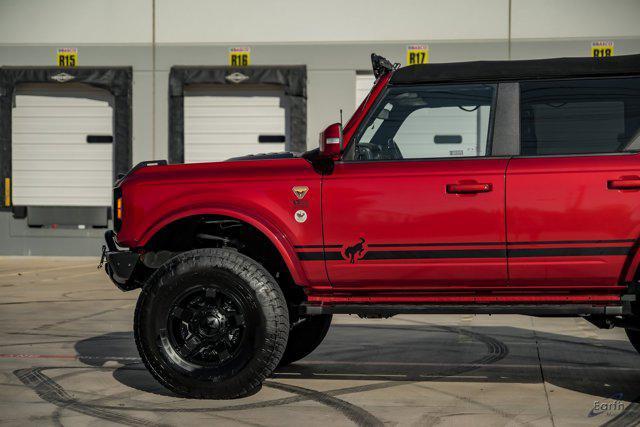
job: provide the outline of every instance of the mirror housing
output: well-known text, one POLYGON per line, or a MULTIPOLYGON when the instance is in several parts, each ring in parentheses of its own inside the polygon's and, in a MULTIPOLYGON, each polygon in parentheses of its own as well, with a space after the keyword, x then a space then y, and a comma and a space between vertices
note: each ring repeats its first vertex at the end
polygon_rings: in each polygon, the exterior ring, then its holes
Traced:
POLYGON ((328 126, 324 131, 320 133, 319 146, 319 152, 321 157, 326 158, 338 159, 343 149, 343 142, 342 123, 335 123, 328 126))

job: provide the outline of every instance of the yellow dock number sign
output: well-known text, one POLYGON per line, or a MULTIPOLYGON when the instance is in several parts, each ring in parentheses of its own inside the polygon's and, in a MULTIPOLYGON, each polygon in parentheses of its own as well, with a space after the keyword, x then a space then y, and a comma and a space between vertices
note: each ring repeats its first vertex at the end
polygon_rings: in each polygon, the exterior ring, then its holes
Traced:
POLYGON ((240 67, 249 66, 251 61, 250 62, 250 57, 251 51, 249 47, 235 47, 229 49, 229 65, 231 66, 240 67))
POLYGON ((57 51, 57 66, 70 68, 78 66, 78 48, 58 48, 57 51))
POLYGON ((609 41, 596 41, 591 43, 591 56, 594 58, 598 58, 614 56, 614 43, 609 41))
POLYGON ((428 46, 424 45, 408 45, 406 53, 406 61, 407 65, 421 64, 425 64, 429 62, 429 53, 428 46))

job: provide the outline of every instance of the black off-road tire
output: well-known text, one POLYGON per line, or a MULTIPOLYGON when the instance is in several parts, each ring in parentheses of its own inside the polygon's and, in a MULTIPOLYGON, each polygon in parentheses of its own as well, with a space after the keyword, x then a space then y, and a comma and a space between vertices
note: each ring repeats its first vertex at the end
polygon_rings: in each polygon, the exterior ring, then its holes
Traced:
POLYGON ((286 349, 280 361, 280 366, 286 366, 299 360, 305 357, 314 351, 322 342, 328 333, 332 319, 332 315, 328 314, 323 315, 303 316, 293 323, 289 332, 289 338, 286 349))
MULTIPOLYGON (((143 362, 154 377, 163 385, 179 395, 195 398, 229 399, 251 395, 260 390, 263 382, 277 366, 285 350, 290 326, 286 300, 274 278, 257 262, 231 249, 198 249, 181 254, 171 259, 151 276, 143 288, 136 307, 134 328, 136 344, 143 362), (198 335, 190 331, 192 319, 205 317, 204 324, 209 325, 211 317, 190 309, 197 303, 198 311, 221 305, 220 298, 227 298, 239 309, 229 311, 229 304, 219 309, 240 324, 233 332, 226 333, 227 328, 216 329, 214 337, 206 336, 206 340, 218 340, 226 345, 233 341, 230 337, 238 337, 238 347, 231 353, 217 349, 218 344, 203 348, 200 344, 197 356, 205 362, 193 361, 192 348, 186 345, 187 338, 198 335), (191 305, 187 307, 190 316, 188 322, 176 317, 177 305, 183 295, 193 295, 191 305), (183 346, 175 344, 183 330, 187 330, 183 346)), ((201 323, 196 322, 196 330, 201 323)))

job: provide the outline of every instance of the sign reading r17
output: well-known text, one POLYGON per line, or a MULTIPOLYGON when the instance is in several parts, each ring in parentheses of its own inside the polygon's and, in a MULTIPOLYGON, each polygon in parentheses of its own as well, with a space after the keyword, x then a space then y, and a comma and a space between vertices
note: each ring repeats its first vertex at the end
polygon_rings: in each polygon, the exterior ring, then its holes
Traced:
POLYGON ((409 55, 409 59, 408 63, 411 64, 421 64, 425 63, 426 56, 426 52, 422 51, 424 52, 410 52, 409 55))
POLYGON ((427 45, 411 45, 407 46, 406 59, 407 65, 424 64, 429 63, 429 53, 427 45))

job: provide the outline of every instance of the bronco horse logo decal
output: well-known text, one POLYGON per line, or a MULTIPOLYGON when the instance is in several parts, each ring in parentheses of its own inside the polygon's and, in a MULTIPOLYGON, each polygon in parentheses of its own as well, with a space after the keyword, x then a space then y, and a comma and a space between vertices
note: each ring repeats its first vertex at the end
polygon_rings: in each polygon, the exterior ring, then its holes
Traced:
POLYGON ((352 264, 354 264, 356 260, 362 259, 367 249, 365 243, 365 239, 362 237, 360 237, 360 241, 355 245, 346 247, 343 252, 343 257, 347 260, 352 264))

